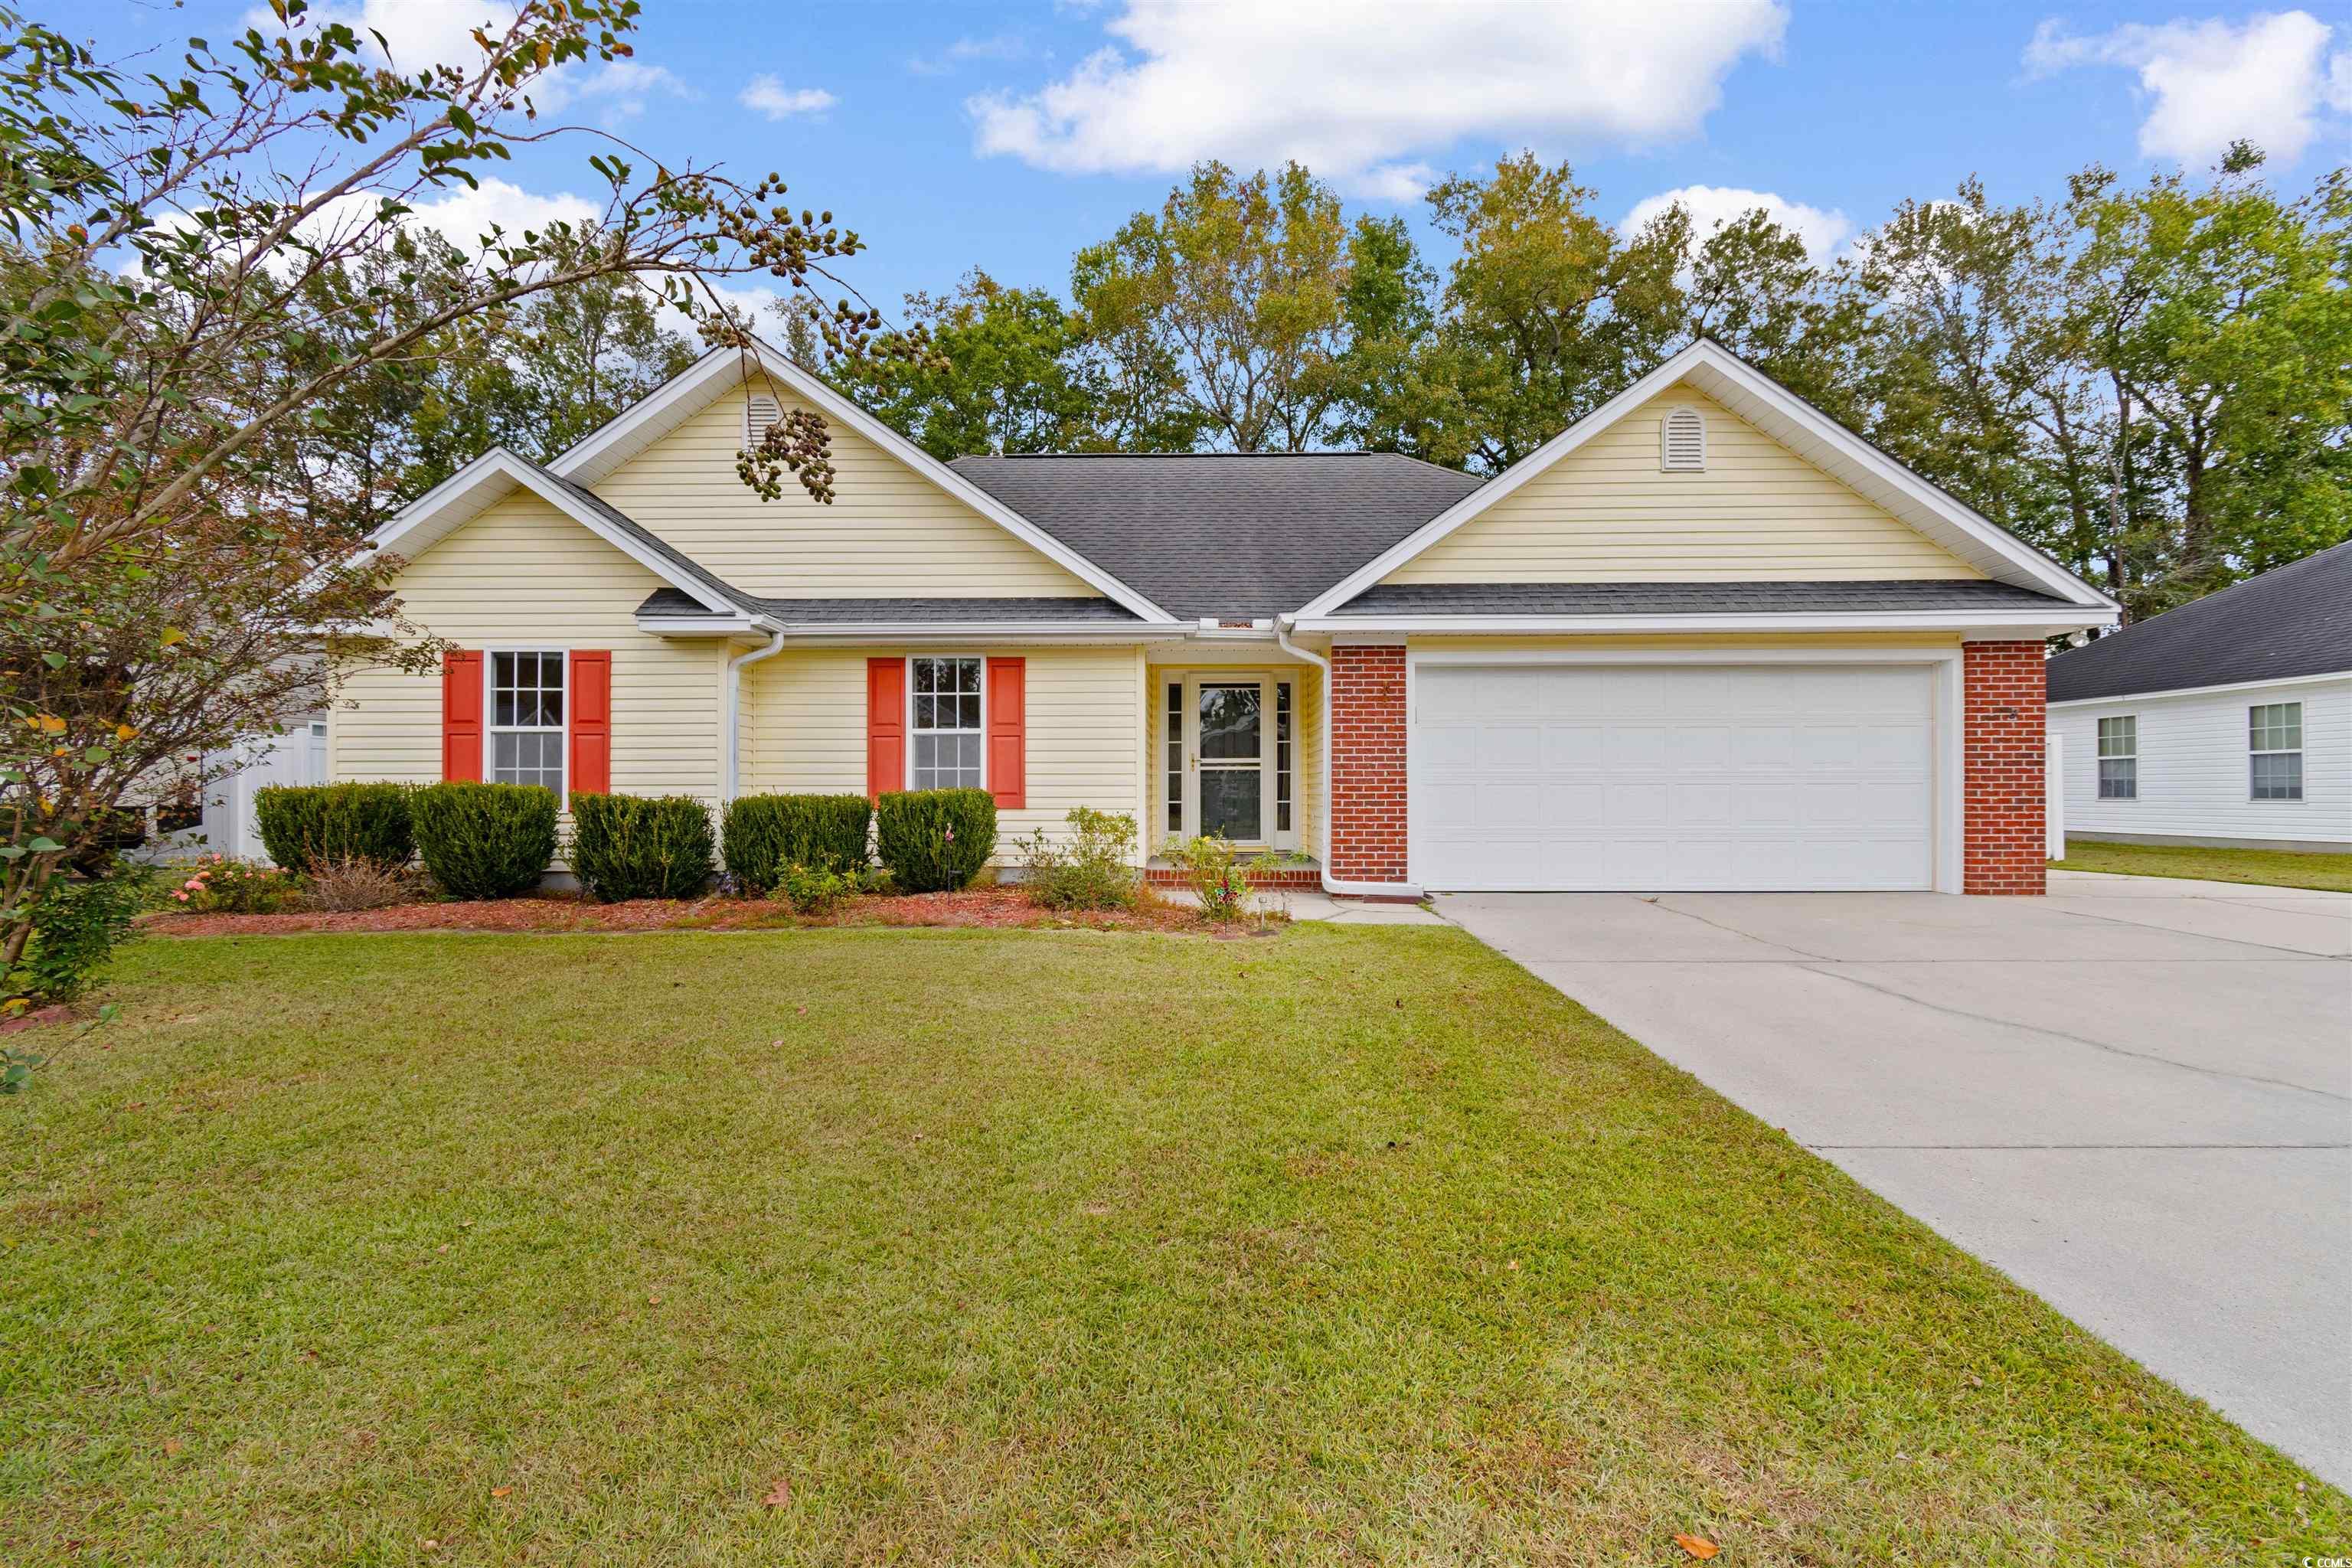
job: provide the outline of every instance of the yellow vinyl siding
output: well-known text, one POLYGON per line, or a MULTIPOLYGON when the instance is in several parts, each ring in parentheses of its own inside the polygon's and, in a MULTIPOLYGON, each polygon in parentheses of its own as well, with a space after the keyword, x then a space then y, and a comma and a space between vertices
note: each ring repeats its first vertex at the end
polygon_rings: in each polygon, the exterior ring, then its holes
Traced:
POLYGON ((1979 578, 1982 574, 1702 395, 1679 386, 1661 394, 1385 578, 1388 583, 1890 580, 1979 578), (1706 468, 1699 472, 1660 471, 1660 430, 1667 409, 1696 406, 1706 420, 1706 468))
MULTIPOLYGON (((788 477, 776 501, 763 502, 737 475, 745 393, 731 387, 594 487, 602 497, 730 584, 753 595, 785 598, 879 596, 1097 596, 1099 592, 876 445, 834 421, 829 427, 835 499, 827 506, 814 501, 788 477)), ((788 410, 797 405, 791 393, 764 382, 788 410)))
MULTIPOLYGON (((1140 806, 1139 759, 1144 731, 1134 648, 1108 647, 1061 648, 976 645, 922 650, 928 653, 1023 658, 1025 661, 1026 807, 1000 812, 997 860, 1015 860, 1014 841, 1041 827, 1058 837, 1075 805, 1133 814, 1140 806)), ((904 647, 789 650, 745 669, 744 700, 751 742, 744 760, 743 792, 864 792, 866 787, 866 669, 869 658, 905 656, 904 647)))
MULTIPOLYGON (((1312 665, 1275 664, 1265 667, 1276 679, 1295 683, 1294 799, 1297 852, 1320 854, 1318 817, 1322 780, 1322 674, 1312 665)), ((1148 820, 1142 840, 1153 854, 1179 835, 1169 829, 1167 816, 1167 686, 1191 677, 1247 673, 1251 668, 1228 664, 1191 665, 1150 666, 1147 678, 1148 729, 1148 820)))
MULTIPOLYGON (((613 788, 629 794, 684 793, 715 800, 719 781, 718 731, 724 649, 718 640, 665 641, 637 630, 634 609, 661 581, 536 496, 521 492, 502 500, 426 550, 403 570, 395 587, 406 616, 427 633, 466 648, 604 648, 612 651, 613 788)), ((438 781, 441 769, 442 684, 438 671, 420 677, 373 667, 352 672, 329 715, 330 775, 338 780, 438 781)))

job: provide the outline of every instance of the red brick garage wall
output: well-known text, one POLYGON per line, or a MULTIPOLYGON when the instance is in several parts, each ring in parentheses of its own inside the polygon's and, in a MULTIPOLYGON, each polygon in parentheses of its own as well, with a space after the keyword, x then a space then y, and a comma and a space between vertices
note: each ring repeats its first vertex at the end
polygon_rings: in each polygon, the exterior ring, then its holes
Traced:
POLYGON ((2046 881, 2045 813, 2046 679, 2043 644, 2039 640, 1966 643, 1963 661, 1964 891, 1972 894, 2043 894, 2046 881))
POLYGON ((1331 747, 1330 874, 1342 881, 1403 883, 1407 878, 1406 712, 1406 650, 1402 646, 1338 646, 1331 648, 1328 739, 1331 747))

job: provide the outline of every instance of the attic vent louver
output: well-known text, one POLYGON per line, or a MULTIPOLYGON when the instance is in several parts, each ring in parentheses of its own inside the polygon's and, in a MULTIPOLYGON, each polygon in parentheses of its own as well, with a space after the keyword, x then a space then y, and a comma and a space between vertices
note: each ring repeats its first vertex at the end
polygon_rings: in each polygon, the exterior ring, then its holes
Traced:
POLYGON ((745 446, 747 449, 758 447, 770 428, 780 421, 782 411, 777 399, 766 393, 751 393, 747 395, 745 406, 745 446))
POLYGON ((1669 411, 1661 426, 1661 468, 1667 471, 1698 471, 1706 468, 1706 426, 1704 417, 1698 409, 1681 407, 1669 411))

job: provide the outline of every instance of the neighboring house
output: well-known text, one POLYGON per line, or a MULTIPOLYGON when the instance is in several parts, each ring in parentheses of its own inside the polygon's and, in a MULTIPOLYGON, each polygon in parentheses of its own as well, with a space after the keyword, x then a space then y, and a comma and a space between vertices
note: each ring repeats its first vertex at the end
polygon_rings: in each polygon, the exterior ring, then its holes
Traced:
POLYGON ((329 782, 326 714, 292 721, 282 734, 257 738, 230 752, 205 757, 200 772, 207 783, 178 801, 163 801, 150 807, 150 829, 137 857, 162 862, 185 861, 209 852, 268 864, 254 806, 255 791, 274 784, 305 785, 329 782))
POLYGON ((1720 348, 1700 343, 1489 482, 1383 454, 975 458, 940 464, 774 352, 715 351, 545 468, 494 449, 407 508, 377 539, 407 560, 397 585, 407 616, 456 646, 438 681, 381 669, 355 671, 329 722, 336 779, 492 778, 577 790, 699 795, 980 785, 998 798, 1004 845, 1083 805, 1137 815, 1151 851, 1201 831, 1303 853, 1338 893, 1411 897, 1424 889, 1925 889, 2013 893, 2042 890, 2043 639, 2116 619, 2112 602, 1720 348), (837 500, 759 500, 737 477, 738 449, 789 406, 814 407, 831 425, 837 500))
POLYGON ((2352 543, 2343 543, 2059 655, 2047 666, 2051 733, 2062 759, 2063 826, 2069 833, 2115 840, 2352 851, 2352 543))

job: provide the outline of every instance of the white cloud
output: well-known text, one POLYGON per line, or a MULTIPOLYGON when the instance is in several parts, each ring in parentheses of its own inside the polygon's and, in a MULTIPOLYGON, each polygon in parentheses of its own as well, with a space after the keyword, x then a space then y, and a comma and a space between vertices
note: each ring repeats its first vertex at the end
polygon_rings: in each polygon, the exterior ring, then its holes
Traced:
POLYGON ((567 81, 568 92, 581 99, 601 100, 604 105, 600 117, 609 128, 642 115, 649 99, 657 94, 687 100, 700 97, 695 89, 666 68, 620 59, 604 63, 590 75, 567 81))
POLYGON ((1346 186, 1366 193, 1402 192, 1418 175, 1413 154, 1438 152, 1464 136, 1550 142, 1575 136, 1638 146, 1691 135, 1719 101, 1723 79, 1744 56, 1776 52, 1788 16, 1778 0, 1722 0, 1698 6, 1634 6, 1614 0, 1380 0, 1301 8, 1254 0, 1130 0, 1106 28, 1118 40, 1034 94, 988 93, 968 100, 978 151, 1065 173, 1169 173, 1211 156, 1247 168, 1294 158, 1346 186))
MULTIPOLYGON (((520 9, 513 0, 343 0, 313 7, 309 26, 338 22, 352 26, 378 61, 412 75, 440 64, 470 70, 483 57, 473 35, 478 29, 495 38, 514 24, 520 9)), ((609 128, 643 114, 648 100, 656 93, 689 99, 699 95, 667 68, 618 59, 594 65, 572 64, 557 68, 533 81, 529 95, 538 109, 551 112, 576 98, 601 100, 600 118, 609 128)), ((275 15, 264 7, 247 12, 246 21, 267 33, 278 26, 275 15)))
POLYGON ((1026 59, 1031 52, 1027 41, 1017 35, 1003 34, 983 37, 960 37, 936 57, 913 57, 907 61, 908 68, 918 75, 931 76, 949 74, 960 64, 979 60, 1004 62, 1026 59))
MULTIPOLYGON (((559 220, 579 226, 600 218, 602 205, 568 193, 541 195, 495 177, 486 177, 476 187, 452 186, 446 195, 414 200, 409 213, 398 221, 436 231, 467 254, 480 254, 482 238, 494 224, 502 228, 509 243, 518 241, 525 231, 541 231, 559 220)), ((383 198, 373 194, 353 193, 328 205, 308 221, 305 231, 315 243, 327 244, 373 221, 383 198)))
POLYGON ((739 102, 775 121, 799 114, 821 114, 835 106, 838 100, 831 92, 819 89, 787 89, 774 74, 763 74, 753 79, 739 95, 739 102))
POLYGON ((1678 203, 1691 215, 1696 240, 1703 241, 1722 226, 1759 208, 1802 242, 1811 260, 1818 265, 1827 260, 1853 233, 1853 224, 1842 211, 1822 209, 1790 200, 1773 193, 1735 188, 1693 185, 1654 195, 1635 205, 1620 222, 1620 229, 1630 234, 1678 203))
POLYGON ((2249 139, 2281 163, 2293 163, 2319 133, 2324 111, 2352 112, 2352 51, 2327 52, 2334 30, 2305 11, 2254 15, 2240 26, 2218 19, 2179 19, 2154 26, 2129 24, 2095 36, 2073 36, 2056 19, 2042 22, 2023 54, 2024 66, 2032 77, 2092 64, 2122 67, 2137 71, 2140 87, 2152 101, 2137 135, 2143 156, 2200 164, 2217 160, 2234 139, 2249 139))
MULTIPOLYGON (((396 68, 410 75, 436 65, 469 66, 481 57, 471 35, 479 28, 495 37, 513 24, 520 8, 512 0, 362 0, 357 4, 331 4, 315 6, 310 14, 313 26, 338 22, 349 25, 366 41, 371 34, 380 35, 383 47, 378 50, 396 68)), ((247 13, 248 21, 266 31, 277 25, 275 16, 264 7, 247 13)))

